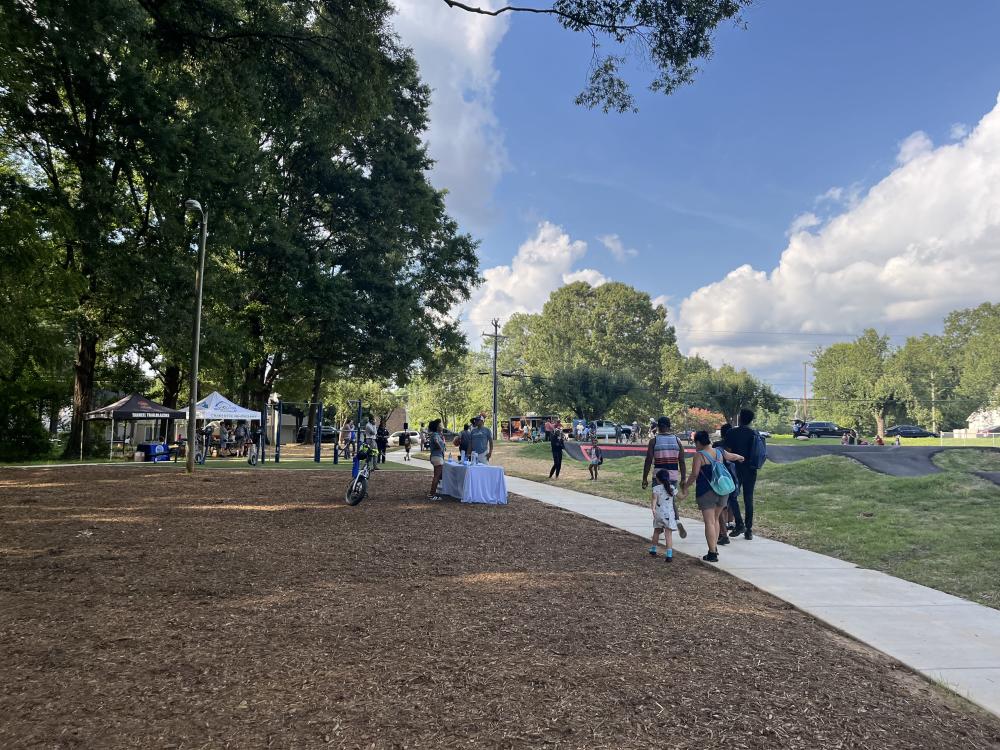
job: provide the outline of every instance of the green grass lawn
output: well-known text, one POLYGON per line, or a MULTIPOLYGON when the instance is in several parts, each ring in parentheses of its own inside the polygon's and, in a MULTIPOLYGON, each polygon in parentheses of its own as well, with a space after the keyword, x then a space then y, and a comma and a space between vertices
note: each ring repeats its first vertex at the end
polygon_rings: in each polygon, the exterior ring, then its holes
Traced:
MULTIPOLYGON (((996 608, 1000 608, 1000 486, 975 476, 972 471, 1000 471, 1000 453, 992 451, 945 451, 934 458, 944 472, 917 478, 899 478, 876 473, 844 456, 827 456, 785 464, 766 463, 757 481, 755 529, 762 535, 945 591, 996 608)), ((565 458, 559 486, 644 505, 649 493, 641 489, 642 457, 606 460, 597 483, 588 480, 585 464, 565 458)), ((499 445, 494 462, 503 465, 509 474, 546 482, 552 456, 547 445, 499 445)), ((681 506, 682 515, 698 516, 690 496, 681 506)))
POLYGON ((972 475, 970 470, 1000 470, 1000 454, 983 451, 957 451, 940 454, 935 459, 944 472, 917 478, 892 477, 871 471, 846 457, 828 456, 782 465, 768 464, 759 477, 756 496, 757 514, 755 526, 763 535, 872 568, 1000 609, 1000 486, 972 475))

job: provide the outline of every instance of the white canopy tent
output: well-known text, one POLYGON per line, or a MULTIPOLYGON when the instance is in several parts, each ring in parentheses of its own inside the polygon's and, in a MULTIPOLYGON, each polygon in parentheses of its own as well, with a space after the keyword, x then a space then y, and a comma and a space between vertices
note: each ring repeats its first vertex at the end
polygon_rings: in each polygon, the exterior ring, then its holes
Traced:
POLYGON ((219 420, 240 421, 261 421, 261 415, 259 411, 249 410, 238 405, 223 396, 218 391, 214 391, 196 403, 196 418, 200 420, 213 421, 219 420))

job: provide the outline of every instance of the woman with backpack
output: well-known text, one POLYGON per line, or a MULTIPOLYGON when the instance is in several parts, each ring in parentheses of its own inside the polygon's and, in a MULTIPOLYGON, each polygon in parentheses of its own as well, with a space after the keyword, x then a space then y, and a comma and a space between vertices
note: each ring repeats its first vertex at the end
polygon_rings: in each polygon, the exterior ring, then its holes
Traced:
POLYGON ((743 462, 745 457, 720 449, 711 447, 711 439, 705 430, 695 432, 694 440, 697 451, 693 459, 691 471, 684 482, 681 496, 685 498, 688 489, 692 484, 696 485, 695 495, 697 505, 703 516, 708 552, 702 559, 708 562, 718 562, 718 544, 721 514, 727 506, 730 493, 735 490, 735 482, 725 466, 725 461, 743 462))

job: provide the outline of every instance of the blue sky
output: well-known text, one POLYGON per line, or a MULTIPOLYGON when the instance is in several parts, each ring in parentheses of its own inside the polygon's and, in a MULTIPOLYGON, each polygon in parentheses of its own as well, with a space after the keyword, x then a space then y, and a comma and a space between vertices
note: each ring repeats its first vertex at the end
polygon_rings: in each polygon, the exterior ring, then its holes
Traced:
MULTIPOLYGON (((764 2, 746 11, 747 30, 725 27, 717 35, 716 51, 694 84, 667 98, 644 90, 650 74, 637 65, 631 76, 640 112, 623 116, 587 110, 572 104, 588 73, 589 42, 542 17, 462 18, 431 0, 402 0, 398 27, 404 42, 413 46, 426 78, 435 89, 430 148, 439 163, 434 182, 453 191, 448 205, 464 227, 481 239, 482 269, 497 268, 468 313, 475 327, 483 317, 537 308, 566 275, 589 269, 581 278, 623 280, 666 302, 686 349, 742 365, 781 384, 800 376, 802 357, 818 344, 837 339, 813 334, 858 331, 868 324, 899 334, 925 330, 949 308, 997 299, 996 285, 963 284, 941 291, 908 277, 907 267, 949 262, 956 254, 1000 263, 1000 216, 991 215, 974 237, 954 236, 953 225, 981 216, 1000 191, 992 126, 984 127, 976 149, 967 133, 998 106, 1000 55, 996 54, 1000 4, 989 0, 948 4, 925 2, 764 2), (725 336, 723 330, 804 331, 802 336, 725 336), (908 234, 895 232, 912 210, 928 220, 908 234), (763 275, 727 275, 746 263, 763 275), (617 235, 618 257, 599 238, 617 235), (778 265, 785 250, 792 252, 785 269, 778 265), (805 235, 789 237, 793 221, 805 235), (879 246, 869 263, 864 247, 879 246), (758 305, 773 313, 747 312, 758 305)), ((937 271, 952 278, 955 270, 943 264, 937 271)))

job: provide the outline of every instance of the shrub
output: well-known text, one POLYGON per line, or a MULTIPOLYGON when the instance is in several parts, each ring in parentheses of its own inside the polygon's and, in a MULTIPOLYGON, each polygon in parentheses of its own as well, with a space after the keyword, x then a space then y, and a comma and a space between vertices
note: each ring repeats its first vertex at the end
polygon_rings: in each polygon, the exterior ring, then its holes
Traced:
POLYGON ((31 404, 3 399, 0 403, 0 461, 20 461, 46 457, 50 452, 49 436, 37 416, 31 404))

